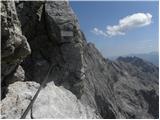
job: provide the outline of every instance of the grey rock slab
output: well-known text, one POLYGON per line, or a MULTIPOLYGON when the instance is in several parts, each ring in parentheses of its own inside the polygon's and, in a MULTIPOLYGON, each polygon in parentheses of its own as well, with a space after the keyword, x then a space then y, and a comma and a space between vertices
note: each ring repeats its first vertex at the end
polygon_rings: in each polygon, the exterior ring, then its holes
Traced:
MULTIPOLYGON (((85 106, 77 99, 75 95, 68 90, 67 90, 63 87, 58 87, 52 82, 50 82, 41 90, 38 96, 31 109, 32 109, 28 114, 26 118, 53 118, 98 118, 98 115, 96 115, 94 109, 91 109, 90 106, 85 106)), ((9 90, 6 96, 2 101, 1 106, 1 118, 12 118, 17 119, 21 117, 39 87, 39 84, 35 82, 15 82, 8 87, 9 90)))
POLYGON ((34 95, 39 87, 39 84, 34 82, 23 82, 17 81, 19 82, 16 82, 12 84, 10 84, 8 88, 8 92, 6 96, 1 102, 1 118, 6 119, 19 119, 22 115, 25 110, 29 104, 34 95))

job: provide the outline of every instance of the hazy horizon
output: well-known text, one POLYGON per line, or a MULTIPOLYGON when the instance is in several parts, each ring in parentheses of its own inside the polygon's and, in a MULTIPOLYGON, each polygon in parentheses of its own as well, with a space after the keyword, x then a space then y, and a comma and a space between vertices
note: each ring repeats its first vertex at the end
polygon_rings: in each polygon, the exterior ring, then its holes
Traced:
POLYGON ((128 56, 136 54, 136 55, 139 54, 145 54, 158 53, 159 55, 159 51, 150 51, 152 52, 140 53, 134 53, 124 54, 116 56, 107 56, 108 58, 115 57, 124 56, 128 56))

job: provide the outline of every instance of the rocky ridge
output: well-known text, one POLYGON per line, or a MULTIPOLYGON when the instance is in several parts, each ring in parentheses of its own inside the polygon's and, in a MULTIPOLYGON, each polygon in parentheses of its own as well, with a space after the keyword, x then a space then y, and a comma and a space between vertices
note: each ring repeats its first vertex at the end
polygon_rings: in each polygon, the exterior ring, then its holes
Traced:
POLYGON ((3 1, 1 11, 2 29, 1 27, 2 35, 2 96, 1 113, 2 118, 20 118, 26 108, 44 79, 50 66, 53 65, 53 69, 50 74, 48 81, 39 94, 28 115, 27 118, 158 118, 159 110, 158 106, 159 102, 159 93, 158 89, 159 85, 158 78, 158 67, 151 64, 136 57, 132 58, 119 58, 114 62, 104 58, 92 43, 87 43, 86 39, 83 33, 80 29, 77 18, 67 1, 42 1, 36 2, 30 1, 12 2, 3 1))

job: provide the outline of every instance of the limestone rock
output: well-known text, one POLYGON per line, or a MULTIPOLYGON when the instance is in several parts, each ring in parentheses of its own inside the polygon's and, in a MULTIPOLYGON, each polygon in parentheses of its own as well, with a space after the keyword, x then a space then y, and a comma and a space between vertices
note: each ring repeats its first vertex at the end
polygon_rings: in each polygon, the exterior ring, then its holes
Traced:
POLYGON ((1 53, 2 60, 1 58, 2 66, 2 82, 10 74, 15 71, 17 67, 21 62, 31 51, 28 43, 25 37, 25 36, 22 35, 21 26, 21 25, 17 16, 16 8, 15 7, 15 3, 12 1, 2 1, 1 4, 2 5, 1 10, 1 25, 2 25, 1 29, 2 41, 1 40, 2 46, 2 55, 1 53))
POLYGON ((38 97, 33 106, 32 110, 32 114, 33 118, 61 118, 59 119, 68 118, 72 118, 77 119, 75 118, 84 119, 90 118, 90 119, 94 118, 98 118, 99 117, 95 114, 95 110, 91 108, 87 105, 88 106, 84 106, 76 97, 73 93, 61 86, 59 87, 55 86, 53 82, 49 82, 43 90, 42 89, 38 97), (45 112, 46 111, 48 112, 45 112))
POLYGON ((58 1, 54 2, 48 1, 44 3, 34 2, 26 2, 20 3, 17 7, 18 15, 22 24, 23 28, 22 30, 28 41, 31 47, 32 51, 31 55, 23 62, 22 66, 24 67, 26 74, 26 80, 33 80, 40 83, 43 81, 45 75, 49 65, 54 64, 56 68, 53 73, 52 78, 56 85, 62 85, 73 92, 76 96, 80 97, 83 91, 82 89, 84 85, 82 79, 84 66, 83 65, 83 41, 82 33, 79 29, 79 25, 76 17, 74 13, 70 7, 68 1, 58 1), (66 31, 71 33, 71 36, 65 36, 66 31), (25 31, 34 31, 29 33, 25 31), (38 13, 41 17, 39 20, 38 13), (33 7, 37 5, 39 7, 33 7), (26 20, 30 18, 30 21, 26 20), (23 7, 20 6, 23 5, 23 7))
POLYGON ((139 58, 120 58, 114 62, 107 59, 104 59, 101 55, 96 49, 93 44, 89 44, 86 48, 85 57, 86 64, 88 68, 85 73, 86 73, 85 90, 85 94, 82 96, 81 100, 91 105, 97 109, 103 118, 154 118, 158 118, 158 112, 159 114, 158 105, 159 96, 158 91, 158 68, 155 66, 139 58), (146 96, 150 95, 149 101, 146 96), (150 101, 154 101, 154 105, 152 102, 150 101))
POLYGON ((117 118, 158 118, 159 110, 158 106, 159 102, 159 96, 158 67, 136 57, 126 58, 120 58, 114 61, 104 58, 92 43, 87 43, 84 33, 80 29, 76 16, 67 1, 46 1, 42 2, 28 1, 21 1, 16 3, 16 11, 15 8, 14 2, 2 2, 2 78, 3 76, 2 86, 6 95, 2 100, 2 118, 20 118, 24 110, 37 90, 39 85, 43 82, 50 66, 53 65, 53 69, 49 75, 48 80, 44 87, 40 92, 27 118, 112 118, 110 119, 117 118), (25 58, 30 51, 29 44, 31 48, 31 55, 25 58), (24 80, 28 82, 16 82, 20 80, 24 80), (10 21, 7 20, 8 16, 10 21), (22 62, 21 66, 18 65, 22 62), (20 68, 23 67, 24 71, 20 68), (22 31, 20 28, 22 25, 22 31))
POLYGON ((38 84, 34 82, 16 82, 14 83, 9 85, 8 90, 8 92, 6 96, 1 102, 1 118, 16 119, 20 118, 24 111, 27 107, 31 100, 34 95, 39 87, 39 84, 38 84))
MULTIPOLYGON (((85 106, 77 99, 75 95, 74 95, 69 91, 62 87, 59 87, 55 86, 53 82, 50 82, 42 89, 39 95, 31 109, 26 118, 34 118, 38 119, 45 118, 98 118, 98 117, 95 113, 94 109, 91 109, 90 106, 85 106)), ((15 82, 8 87, 9 90, 7 95, 4 100, 3 98, 1 105, 2 109, 1 112, 2 118, 9 118, 16 119, 20 118, 31 101, 37 90, 39 88, 39 84, 38 84, 34 82, 15 82)))

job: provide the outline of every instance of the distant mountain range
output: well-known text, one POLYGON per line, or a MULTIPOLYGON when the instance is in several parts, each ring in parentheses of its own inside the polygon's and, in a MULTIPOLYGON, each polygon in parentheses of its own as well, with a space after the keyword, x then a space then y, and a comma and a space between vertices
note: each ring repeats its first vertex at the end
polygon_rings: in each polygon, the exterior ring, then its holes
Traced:
MULTIPOLYGON (((149 53, 144 53, 136 54, 132 54, 124 55, 123 57, 131 56, 135 56, 147 61, 152 63, 153 64, 157 66, 159 66, 159 53, 157 52, 151 52, 149 53)), ((114 60, 118 58, 120 56, 116 56, 112 57, 109 57, 109 59, 114 60)))

